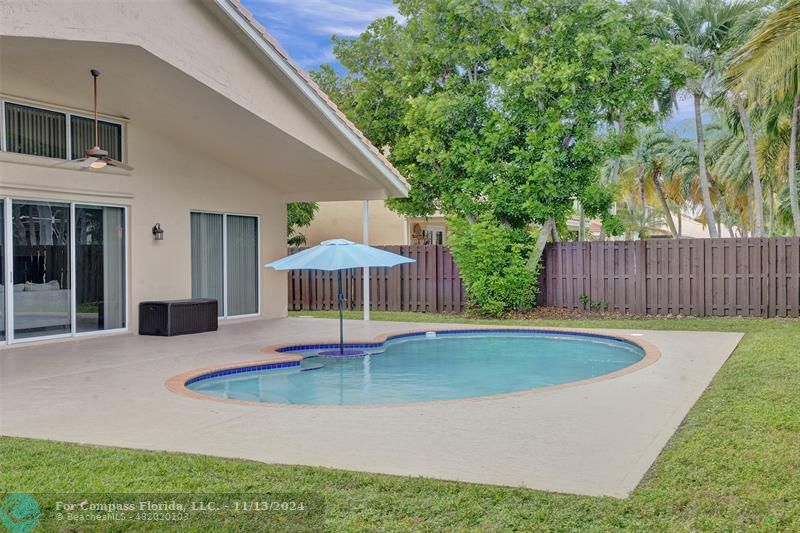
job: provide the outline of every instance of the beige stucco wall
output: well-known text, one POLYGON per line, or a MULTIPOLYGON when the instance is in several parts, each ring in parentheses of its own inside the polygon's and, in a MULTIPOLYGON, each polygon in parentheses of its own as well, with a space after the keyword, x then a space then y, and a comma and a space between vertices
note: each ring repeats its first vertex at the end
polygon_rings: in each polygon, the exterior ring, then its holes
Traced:
MULTIPOLYGON (((362 243, 363 237, 362 201, 339 201, 337 202, 320 202, 318 212, 310 226, 300 230, 306 237, 308 246, 313 246, 327 239, 342 238, 362 243)), ((382 200, 369 201, 369 243, 373 245, 400 245, 417 244, 413 238, 413 226, 417 222, 423 230, 434 229, 443 230, 446 243, 448 229, 445 217, 437 216, 426 218, 405 217, 389 209, 382 200)))
MULTIPOLYGON (((125 160, 135 168, 130 173, 112 169, 93 171, 56 167, 57 160, 0 152, 0 198, 40 199, 128 206, 128 286, 129 330, 136 332, 139 301, 191 297, 190 211, 197 210, 257 215, 261 225, 261 265, 286 254, 286 201, 383 198, 397 193, 381 180, 379 171, 279 73, 212 3, 186 0, 123 2, 40 0, 36 2, 5 0, 0 3, 0 97, 86 114, 91 108, 91 68, 100 68, 100 115, 124 122, 125 160), (150 228, 158 221, 166 233, 163 241, 154 241, 150 228)), ((286 275, 261 268, 261 317, 286 316, 286 275)))
POLYGON ((273 172, 259 177, 293 200, 385 198, 389 195, 385 181, 380 180, 381 171, 367 161, 356 146, 345 139, 339 121, 330 122, 309 102, 257 45, 219 8, 215 0, 122 1, 72 0, 3 0, 0 4, 0 34, 8 39, 0 43, 0 61, 3 65, 2 82, 21 75, 36 81, 32 90, 10 94, 47 102, 61 102, 68 93, 83 108, 89 106, 88 68, 96 67, 103 71, 101 100, 105 113, 140 118, 144 115, 168 111, 170 119, 158 125, 161 130, 189 138, 198 149, 227 159, 231 165, 247 173, 260 173, 267 167, 273 172), (173 69, 186 74, 183 78, 171 76, 173 69), (321 164, 327 164, 326 172, 318 172, 321 164))
MULTIPOLYGON (((0 163, 0 197, 73 201, 127 206, 129 218, 129 329, 136 332, 138 302, 154 299, 191 298, 191 262, 190 211, 198 210, 258 215, 261 223, 261 264, 285 255, 285 204, 282 197, 250 178, 233 171, 224 164, 157 135, 143 124, 128 128, 127 145, 129 160, 137 165, 133 173, 121 173, 117 171, 84 171, 51 168, 52 160, 4 153, 0 163), (166 235, 163 241, 154 241, 150 228, 157 222, 161 223, 166 235)), ((286 315, 286 274, 260 268, 262 317, 278 317, 286 315)))
MULTIPOLYGON (((338 202, 320 202, 318 212, 312 224, 308 227, 300 230, 306 237, 308 246, 313 246, 327 239, 342 238, 357 242, 363 242, 362 221, 362 201, 340 201, 338 202)), ((407 244, 404 227, 406 218, 388 209, 382 200, 369 201, 369 243, 375 245, 396 245, 407 244)))

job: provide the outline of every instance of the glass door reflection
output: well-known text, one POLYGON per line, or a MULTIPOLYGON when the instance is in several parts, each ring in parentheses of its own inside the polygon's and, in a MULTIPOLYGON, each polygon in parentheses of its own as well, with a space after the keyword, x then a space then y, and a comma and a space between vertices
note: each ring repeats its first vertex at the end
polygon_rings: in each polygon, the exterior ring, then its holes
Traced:
POLYGON ((75 209, 76 303, 76 331, 80 333, 124 328, 126 315, 125 282, 125 213, 123 208, 117 207, 75 205, 75 209))
POLYGON ((5 236, 5 199, 0 198, 0 342, 6 341, 6 314, 5 310, 6 304, 6 282, 7 284, 5 269, 6 259, 5 236))
POLYGON ((13 277, 13 310, 14 340, 67 334, 71 332, 70 307, 71 303, 70 252, 70 205, 61 203, 16 201, 12 202, 11 226, 13 253, 12 273, 13 277))

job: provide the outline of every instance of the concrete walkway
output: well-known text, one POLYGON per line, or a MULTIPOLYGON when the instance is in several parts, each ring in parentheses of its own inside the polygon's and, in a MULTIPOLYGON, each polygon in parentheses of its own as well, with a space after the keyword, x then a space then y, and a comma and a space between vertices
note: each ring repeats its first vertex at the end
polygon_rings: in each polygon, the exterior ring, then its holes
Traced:
MULTIPOLYGON (((163 383, 171 376, 195 368, 258 359, 265 344, 336 338, 338 322, 324 319, 292 318, 224 325, 218 332, 171 338, 124 335, 0 349, 0 434, 120 447, 187 452, 248 459, 274 463, 301 464, 353 470, 517 486, 570 493, 624 497, 633 490, 689 410, 743 336, 733 333, 642 331, 642 338, 658 347, 662 357, 652 365, 614 379, 525 396, 452 403, 351 409, 334 407, 306 408, 252 406, 191 399, 168 391, 163 383)), ((365 340, 386 332, 437 327, 423 324, 348 321, 345 327, 350 340, 365 340)))

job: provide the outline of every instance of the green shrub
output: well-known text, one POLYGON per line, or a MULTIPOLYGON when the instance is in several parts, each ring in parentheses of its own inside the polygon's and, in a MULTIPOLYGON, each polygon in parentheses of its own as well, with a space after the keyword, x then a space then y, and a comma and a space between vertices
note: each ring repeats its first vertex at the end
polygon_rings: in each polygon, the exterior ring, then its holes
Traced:
POLYGON ((459 268, 471 309, 481 315, 498 316, 511 311, 526 311, 534 307, 537 292, 538 266, 530 267, 527 262, 535 244, 531 235, 527 231, 511 228, 491 219, 481 219, 473 224, 459 218, 450 220, 449 247, 459 268))

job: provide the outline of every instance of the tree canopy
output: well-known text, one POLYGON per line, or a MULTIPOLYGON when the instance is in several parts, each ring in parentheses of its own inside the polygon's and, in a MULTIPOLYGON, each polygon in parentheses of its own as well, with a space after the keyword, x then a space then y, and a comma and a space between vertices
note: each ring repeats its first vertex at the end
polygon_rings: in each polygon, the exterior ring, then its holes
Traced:
MULTIPOLYGON (((652 123, 665 112, 676 89, 684 83, 687 69, 682 49, 657 38, 658 14, 640 1, 621 3, 614 0, 465 0, 458 2, 442 0, 397 0, 402 23, 391 17, 376 20, 355 39, 334 38, 334 54, 348 72, 341 77, 328 65, 311 74, 317 82, 376 145, 382 148, 411 184, 410 197, 389 201, 390 207, 406 215, 425 216, 438 212, 494 232, 493 225, 508 231, 515 246, 499 247, 498 253, 541 253, 540 247, 527 246, 535 234, 529 228, 548 224, 563 225, 578 199, 587 216, 601 218, 609 234, 621 232, 619 221, 608 211, 614 199, 613 187, 601 179, 600 164, 630 148, 636 124, 652 123)), ((479 229, 456 223, 452 228, 478 238, 479 229)), ((474 249, 456 235, 455 244, 464 243, 462 250, 474 249)), ((461 263, 480 263, 461 256, 461 263)), ((527 263, 534 270, 538 256, 527 263)))
POLYGON ((658 22, 652 12, 637 2, 621 4, 612 0, 512 0, 497 2, 470 0, 461 2, 400 0, 397 6, 406 23, 402 24, 390 17, 377 20, 357 39, 335 38, 334 54, 349 73, 341 78, 328 66, 312 75, 375 144, 388 150, 393 163, 404 173, 412 187, 410 198, 393 201, 390 206, 408 215, 429 215, 436 211, 474 221, 486 215, 506 226, 520 228, 550 220, 563 221, 572 211, 575 198, 581 200, 588 215, 607 219, 613 193, 600 182, 597 168, 608 156, 624 149, 618 136, 608 134, 607 122, 624 115, 630 123, 653 122, 660 111, 655 102, 665 102, 683 79, 682 51, 653 37, 658 22))

